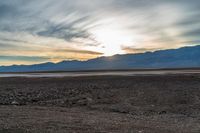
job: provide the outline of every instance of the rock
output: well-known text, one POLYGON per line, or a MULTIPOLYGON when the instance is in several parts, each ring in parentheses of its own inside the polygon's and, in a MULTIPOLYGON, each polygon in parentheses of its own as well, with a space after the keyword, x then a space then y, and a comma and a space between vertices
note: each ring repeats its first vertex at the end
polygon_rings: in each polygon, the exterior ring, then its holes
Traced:
POLYGON ((94 103, 93 102, 93 99, 88 97, 85 99, 87 99, 87 103, 90 104, 94 103))
POLYGON ((20 105, 19 102, 15 101, 13 101, 12 100, 11 105, 20 105))
POLYGON ((162 114, 166 114, 168 112, 166 111, 162 111, 158 113, 161 115, 162 114))

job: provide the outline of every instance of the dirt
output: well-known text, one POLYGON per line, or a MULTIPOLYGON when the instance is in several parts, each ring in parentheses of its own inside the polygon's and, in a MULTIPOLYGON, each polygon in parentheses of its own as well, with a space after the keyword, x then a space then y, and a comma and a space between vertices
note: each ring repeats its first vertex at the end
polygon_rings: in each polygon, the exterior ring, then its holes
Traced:
POLYGON ((98 76, 54 78, 0 78, 0 132, 5 133, 19 133, 28 132, 39 133, 48 132, 52 133, 56 132, 61 133, 91 133, 95 132, 100 133, 151 133, 200 133, 200 74, 190 74, 186 75, 182 74, 174 74, 172 75, 157 75, 135 76, 98 76))

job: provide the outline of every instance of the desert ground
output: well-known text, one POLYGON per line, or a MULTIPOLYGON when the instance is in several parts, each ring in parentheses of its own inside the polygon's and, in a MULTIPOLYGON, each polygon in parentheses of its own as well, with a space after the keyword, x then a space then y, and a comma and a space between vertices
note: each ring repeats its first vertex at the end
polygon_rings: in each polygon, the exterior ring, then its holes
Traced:
POLYGON ((200 133, 200 74, 176 74, 154 75, 117 76, 91 76, 69 77, 54 77, 42 78, 20 77, 8 77, 0 78, 0 133, 84 133, 200 133))

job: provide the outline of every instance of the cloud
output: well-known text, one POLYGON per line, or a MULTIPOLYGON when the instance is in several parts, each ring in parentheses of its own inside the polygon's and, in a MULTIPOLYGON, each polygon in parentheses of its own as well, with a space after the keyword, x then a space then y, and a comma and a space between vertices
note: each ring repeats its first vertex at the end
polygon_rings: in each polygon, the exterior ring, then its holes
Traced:
POLYGON ((122 49, 123 50, 127 53, 137 53, 150 52, 157 50, 159 49, 157 48, 138 48, 131 46, 133 47, 129 46, 123 46, 121 47, 122 49))
POLYGON ((86 50, 82 50, 68 49, 57 49, 59 50, 54 50, 54 52, 59 52, 72 53, 84 54, 95 55, 103 55, 103 53, 99 52, 92 51, 86 50))
POLYGON ((35 56, 0 56, 0 61, 21 61, 36 62, 41 62, 46 61, 50 58, 45 57, 35 56))
POLYGON ((15 7, 7 5, 0 5, 0 18, 6 18, 11 16, 15 16, 13 15, 16 14, 16 10, 17 11, 15 7))
POLYGON ((199 28, 200 24, 200 1, 198 0, 116 0, 108 0, 104 1, 100 0, 58 0, 36 0, 32 1, 22 0, 2 0, 0 3, 0 55, 8 56, 26 56, 33 57, 35 53, 46 57, 50 56, 52 60, 60 61, 66 59, 88 59, 97 57, 103 55, 103 51, 111 52, 111 50, 115 51, 114 48, 122 48, 112 53, 116 54, 121 51, 125 51, 125 53, 135 53, 155 50, 158 49, 175 48, 187 45, 200 44, 199 40, 200 32, 199 28), (105 35, 111 35, 105 39, 105 40, 98 36, 104 34, 102 31, 111 31, 105 35), (117 44, 109 44, 113 42, 117 42, 117 44), (100 30, 100 33, 94 32, 100 30))
POLYGON ((53 37, 57 38, 64 39, 67 41, 72 41, 73 39, 80 38, 90 38, 90 34, 88 33, 87 29, 83 29, 86 27, 77 27, 77 25, 82 23, 86 21, 87 19, 87 17, 82 17, 84 18, 78 18, 78 19, 73 21, 69 23, 52 24, 52 23, 48 25, 47 26, 43 31, 39 31, 37 34, 40 36, 49 37, 53 37))

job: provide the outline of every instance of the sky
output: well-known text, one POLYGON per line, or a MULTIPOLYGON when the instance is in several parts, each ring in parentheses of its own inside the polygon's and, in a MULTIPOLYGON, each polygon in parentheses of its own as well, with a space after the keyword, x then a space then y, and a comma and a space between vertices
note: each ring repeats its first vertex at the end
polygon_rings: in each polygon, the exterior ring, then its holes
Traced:
POLYGON ((0 0, 0 65, 27 64, 36 64, 46 62, 59 62, 65 60, 86 60, 103 56, 111 56, 116 54, 141 53, 148 51, 153 51, 165 49, 177 48, 187 46, 191 46, 200 44, 200 0, 31 0, 0 0))

